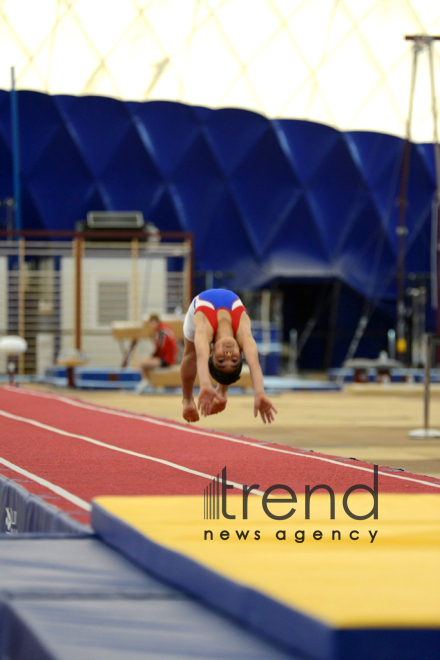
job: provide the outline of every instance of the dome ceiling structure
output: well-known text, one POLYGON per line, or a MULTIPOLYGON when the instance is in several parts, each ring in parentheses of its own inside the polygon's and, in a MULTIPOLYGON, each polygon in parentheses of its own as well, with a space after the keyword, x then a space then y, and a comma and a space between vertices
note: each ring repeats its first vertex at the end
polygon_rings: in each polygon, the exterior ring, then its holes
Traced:
MULTIPOLYGON (((251 110, 270 118, 307 120, 328 125, 343 131, 374 131, 403 137, 406 133, 411 77, 412 44, 403 37, 412 34, 440 34, 440 4, 435 0, 110 0, 1 0, 0 5, 0 89, 10 89, 10 68, 14 66, 17 89, 38 91, 53 95, 95 95, 134 101, 163 100, 213 108, 238 108, 251 110)), ((424 52, 419 59, 411 139, 420 142, 432 142, 433 130, 428 54, 424 52)), ((434 71, 440 71, 440 41, 433 45, 434 71)))
MULTIPOLYGON (((0 0, 0 200, 14 196, 11 85, 11 66, 15 72, 19 114, 22 229, 72 229, 91 210, 138 210, 162 231, 188 231, 194 235, 195 270, 233 274, 234 288, 261 288, 282 280, 340 281, 372 303, 395 307, 397 269, 401 258, 398 237, 402 165, 410 97, 413 45, 404 35, 440 33, 440 1, 431 0, 45 0, 0 0)), ((405 267, 409 273, 426 275, 433 271, 431 221, 437 181, 434 155, 429 53, 433 56, 434 81, 440 94, 440 40, 420 51, 412 127, 405 225, 405 267)))

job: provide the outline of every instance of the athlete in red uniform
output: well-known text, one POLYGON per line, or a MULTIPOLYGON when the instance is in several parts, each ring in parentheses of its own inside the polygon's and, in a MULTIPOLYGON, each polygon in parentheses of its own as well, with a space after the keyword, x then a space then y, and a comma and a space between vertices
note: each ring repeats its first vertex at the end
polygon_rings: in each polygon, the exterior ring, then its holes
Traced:
POLYGON ((155 349, 151 356, 143 359, 140 364, 143 378, 136 389, 138 393, 142 392, 149 384, 149 371, 156 367, 168 367, 176 364, 178 356, 178 344, 174 333, 171 327, 161 321, 158 315, 154 314, 150 316, 148 323, 154 332, 154 341, 155 349))
POLYGON ((184 336, 184 353, 181 365, 181 376, 183 396, 183 418, 189 422, 199 421, 199 412, 204 416, 220 412, 226 407, 228 386, 239 379, 242 365, 242 351, 249 367, 254 391, 254 416, 259 412, 264 423, 271 423, 277 411, 265 393, 262 373, 259 361, 257 347, 252 335, 250 319, 242 302, 235 293, 222 289, 212 289, 202 293, 193 300, 186 315, 183 328, 184 336), (194 401, 193 390, 196 375, 198 374, 200 389, 197 406, 194 401), (211 385, 210 374, 218 384, 216 390, 211 385))

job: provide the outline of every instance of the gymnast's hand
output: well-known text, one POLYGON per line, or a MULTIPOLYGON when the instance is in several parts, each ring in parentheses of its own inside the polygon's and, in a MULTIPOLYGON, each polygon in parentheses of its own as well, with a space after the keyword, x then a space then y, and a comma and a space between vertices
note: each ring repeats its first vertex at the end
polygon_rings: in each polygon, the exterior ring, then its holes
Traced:
POLYGON ((212 414, 214 404, 216 408, 215 412, 220 412, 220 407, 223 411, 225 404, 226 406, 227 399, 219 394, 220 393, 211 386, 201 386, 198 398, 198 403, 197 407, 203 417, 212 414))
POLYGON ((268 422, 270 424, 274 419, 274 414, 272 413, 277 413, 277 411, 267 396, 264 393, 259 395, 255 395, 254 402, 254 416, 257 417, 259 412, 264 423, 268 422))
POLYGON ((227 401, 228 387, 220 384, 218 384, 216 390, 219 395, 224 398, 222 402, 214 400, 210 415, 221 413, 226 407, 227 401))

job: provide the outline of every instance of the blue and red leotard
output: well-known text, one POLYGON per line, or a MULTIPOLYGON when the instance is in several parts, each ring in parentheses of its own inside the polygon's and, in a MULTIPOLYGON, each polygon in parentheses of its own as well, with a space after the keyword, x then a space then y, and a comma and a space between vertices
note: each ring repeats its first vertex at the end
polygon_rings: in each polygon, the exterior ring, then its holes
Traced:
POLYGON ((233 332, 235 336, 239 326, 241 316, 246 310, 238 295, 229 290, 223 289, 210 289, 203 292, 194 298, 190 305, 184 321, 183 331, 186 338, 190 341, 194 342, 195 334, 195 328, 194 317, 196 312, 201 312, 205 315, 212 327, 215 336, 218 325, 217 313, 219 309, 225 309, 230 313, 233 332))

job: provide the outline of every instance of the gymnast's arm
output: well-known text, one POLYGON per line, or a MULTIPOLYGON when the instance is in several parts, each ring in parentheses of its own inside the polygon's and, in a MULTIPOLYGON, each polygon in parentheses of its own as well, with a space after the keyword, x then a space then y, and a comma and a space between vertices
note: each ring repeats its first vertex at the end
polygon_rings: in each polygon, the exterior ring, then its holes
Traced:
POLYGON ((227 399, 212 386, 208 364, 210 353, 210 345, 213 338, 213 332, 211 327, 205 317, 202 314, 196 315, 195 323, 196 327, 194 344, 197 357, 197 372, 200 389, 197 408, 204 417, 211 414, 214 403, 225 404, 227 399))
POLYGON ((184 339, 184 353, 182 359, 180 371, 181 375, 182 393, 184 402, 190 402, 193 398, 193 391, 195 380, 197 373, 197 357, 194 343, 185 338, 184 339))
POLYGON ((247 314, 243 313, 240 321, 240 325, 237 334, 237 340, 243 351, 247 363, 249 367, 254 393, 254 416, 256 417, 259 411, 264 423, 274 421, 274 415, 277 411, 271 401, 265 394, 263 376, 259 361, 257 345, 252 335, 250 320, 247 314))

